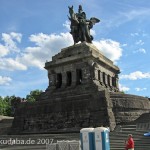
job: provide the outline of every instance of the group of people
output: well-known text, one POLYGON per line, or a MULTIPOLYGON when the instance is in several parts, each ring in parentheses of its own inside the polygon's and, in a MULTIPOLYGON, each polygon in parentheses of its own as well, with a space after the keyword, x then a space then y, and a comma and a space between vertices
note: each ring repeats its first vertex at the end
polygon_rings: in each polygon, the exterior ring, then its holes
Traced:
POLYGON ((131 133, 130 135, 129 133, 128 138, 125 142, 125 150, 134 150, 134 141, 131 133))

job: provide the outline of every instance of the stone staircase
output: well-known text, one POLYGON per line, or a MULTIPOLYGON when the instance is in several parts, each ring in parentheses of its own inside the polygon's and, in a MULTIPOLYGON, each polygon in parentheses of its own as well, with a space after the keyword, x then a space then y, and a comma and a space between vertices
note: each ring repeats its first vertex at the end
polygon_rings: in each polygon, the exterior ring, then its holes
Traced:
MULTIPOLYGON (((54 143, 61 140, 79 140, 79 133, 66 133, 62 134, 41 134, 23 135, 2 135, 0 136, 0 140, 8 141, 11 140, 11 141, 15 140, 19 142, 24 142, 31 141, 27 144, 19 143, 3 144, 2 146, 0 143, 0 149, 5 150, 28 150, 26 149, 33 150, 45 150, 46 148, 46 141, 49 143, 53 142, 54 143), (34 143, 30 143, 32 140, 33 142, 34 143)), ((137 131, 136 129, 136 125, 125 125, 118 127, 115 131, 111 132, 110 133, 110 150, 124 150, 125 145, 125 141, 127 138, 128 134, 132 134, 135 142, 135 150, 150 150, 150 137, 144 137, 144 135, 143 134, 148 131, 143 131, 145 130, 137 131)))
POLYGON ((150 137, 144 137, 143 133, 149 132, 144 130, 137 131, 136 129, 136 125, 124 125, 120 127, 120 131, 116 131, 110 132, 110 149, 113 150, 124 150, 125 144, 125 140, 127 140, 127 138, 128 134, 132 134, 133 136, 133 137, 135 144, 135 150, 150 150, 150 137))
MULTIPOLYGON (((79 140, 79 133, 73 133, 53 134, 36 134, 16 135, 6 135, 6 134, 10 128, 13 118, 4 117, 2 118, 1 116, 0 120, 0 150, 28 150, 26 149, 33 150, 45 150, 46 148, 46 143, 52 143, 50 142, 56 143, 58 139, 58 141, 63 140, 79 140), (14 143, 13 142, 14 140, 18 142, 14 143), (1 142, 4 142, 3 145, 1 142)), ((146 122, 144 123, 143 119, 145 118, 143 114, 142 120, 141 118, 140 121, 143 124, 139 126, 138 121, 136 125, 135 123, 126 125, 118 125, 113 132, 110 132, 110 150, 124 150, 125 145, 125 141, 127 138, 128 134, 132 134, 135 142, 135 150, 150 150, 150 137, 145 137, 144 134, 145 133, 150 131, 149 128, 144 128, 146 127, 150 127, 150 123, 146 122)), ((148 122, 149 117, 148 116, 147 120, 148 122)))

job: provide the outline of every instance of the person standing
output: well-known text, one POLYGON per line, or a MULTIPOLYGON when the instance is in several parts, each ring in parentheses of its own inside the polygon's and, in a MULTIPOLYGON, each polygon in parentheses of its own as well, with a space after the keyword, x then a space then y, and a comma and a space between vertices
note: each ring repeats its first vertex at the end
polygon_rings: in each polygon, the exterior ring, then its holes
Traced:
POLYGON ((129 150, 134 150, 134 142, 132 134, 129 134, 128 136, 128 140, 126 142, 126 148, 124 149, 129 150))

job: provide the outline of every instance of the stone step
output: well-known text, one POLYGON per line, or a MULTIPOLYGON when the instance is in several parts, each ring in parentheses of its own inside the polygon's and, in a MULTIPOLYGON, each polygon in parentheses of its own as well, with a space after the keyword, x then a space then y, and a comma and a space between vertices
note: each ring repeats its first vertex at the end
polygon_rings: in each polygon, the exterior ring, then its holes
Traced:
MULTIPOLYGON (((77 94, 73 95, 71 94, 67 94, 53 95, 51 96, 51 100, 55 100, 54 101, 62 99, 64 100, 62 101, 73 100, 71 101, 76 100, 81 100, 83 98, 90 98, 91 96, 91 94, 87 93, 89 94, 85 93, 83 94, 77 94)), ((49 99, 48 96, 46 96, 41 100, 48 100, 49 99)))
POLYGON ((132 122, 131 124, 130 124, 118 125, 122 128, 123 128, 126 127, 124 128, 130 127, 128 128, 132 127, 136 128, 137 125, 135 123, 134 126, 132 122))
POLYGON ((49 97, 52 99, 56 97, 60 98, 61 97, 71 96, 72 94, 72 96, 75 95, 73 96, 85 94, 89 93, 87 94, 92 93, 90 94, 94 93, 95 89, 95 86, 92 86, 94 85, 89 83, 88 85, 83 85, 85 86, 81 85, 83 86, 78 85, 73 87, 65 87, 67 88, 63 87, 65 88, 55 89, 55 90, 43 93, 42 94, 41 98, 43 98, 40 100, 44 100, 49 99, 49 97), (51 94, 46 94, 49 93, 51 94), (66 90, 67 89, 69 90, 66 90))
MULTIPOLYGON (((16 138, 25 140, 26 139, 32 138, 33 141, 33 139, 42 138, 55 138, 55 143, 58 140, 79 140, 79 133, 75 133, 73 134, 44 134, 36 135, 38 134, 30 135, 10 135, 1 136, 0 140, 1 139, 16 138)), ((126 135, 121 136, 122 133, 118 134, 121 137, 113 136, 112 135, 111 136, 112 132, 110 132, 110 143, 111 150, 119 150, 124 149, 124 140, 126 136, 126 135)), ((10 146, 2 145, 1 144, 0 149, 15 150, 23 150, 28 149, 32 150, 37 149, 45 149, 45 145, 38 145, 34 144, 36 145, 25 145, 27 146, 21 145, 16 145, 10 146)), ((142 149, 143 150, 149 150, 150 146, 150 138, 146 138, 144 137, 141 139, 137 140, 138 138, 137 136, 135 139, 135 149, 138 150, 142 149)))
MULTIPOLYGON (((0 130, 2 130, 6 128, 11 128, 12 124, 0 124, 0 130)), ((1 135, 1 134, 0 133, 0 135, 1 135)))
POLYGON ((12 119, 3 119, 0 121, 0 125, 2 123, 7 124, 11 124, 14 118, 12 116, 12 119))
POLYGON ((135 98, 140 99, 138 98, 143 99, 148 99, 148 98, 136 95, 128 94, 114 93, 110 93, 110 97, 113 98, 128 98, 137 99, 135 98))
POLYGON ((139 135, 143 136, 143 134, 147 131, 134 131, 124 130, 126 131, 114 132, 110 132, 110 136, 113 135, 117 135, 117 136, 122 135, 126 136, 124 135, 128 136, 126 135, 131 134, 134 136, 135 135, 141 136, 139 135))
POLYGON ((122 128, 122 131, 128 131, 128 130, 132 131, 136 131, 136 128, 122 128))
POLYGON ((46 145, 17 145, 19 146, 15 145, 10 145, 12 146, 0 147, 0 150, 46 150, 46 145))
MULTIPOLYGON (((135 143, 135 150, 150 150, 150 138, 148 137, 144 137, 144 135, 142 135, 146 132, 142 131, 133 131, 132 132, 131 127, 135 127, 135 125, 125 125, 121 127, 124 128, 128 129, 128 130, 120 132, 115 131, 111 132, 110 133, 110 145, 111 149, 109 150, 124 150, 124 142, 126 138, 127 140, 127 136, 129 133, 133 134, 134 139, 135 143)), ((30 137, 32 140, 43 139, 56 139, 52 142, 57 142, 57 140, 79 140, 80 134, 78 133, 69 133, 65 134, 44 134, 20 135, 2 135, 0 136, 0 140, 3 139, 3 140, 5 139, 16 138, 21 140, 28 140, 30 137)), ((43 150, 41 149, 45 150, 46 149, 45 145, 41 145, 34 144, 32 145, 15 145, 11 146, 7 145, 0 145, 0 149, 5 150, 28 150, 26 149, 33 150, 37 150, 35 149, 43 150)))
POLYGON ((138 150, 149 150, 150 148, 150 138, 144 137, 144 135, 142 135, 146 132, 144 131, 136 131, 135 129, 135 125, 122 125, 124 126, 119 126, 121 127, 121 131, 120 132, 118 131, 114 132, 110 132, 110 140, 111 150, 119 150, 124 149, 124 142, 127 138, 128 133, 129 134, 132 134, 134 139, 135 145, 135 149, 138 150))

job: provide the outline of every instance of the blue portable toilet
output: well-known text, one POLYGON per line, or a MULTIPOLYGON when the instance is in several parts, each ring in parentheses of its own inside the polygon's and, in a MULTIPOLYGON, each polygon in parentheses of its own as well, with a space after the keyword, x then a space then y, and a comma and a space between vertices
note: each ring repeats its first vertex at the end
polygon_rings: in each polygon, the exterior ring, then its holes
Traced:
POLYGON ((94 137, 93 139, 94 133, 93 134, 94 128, 84 128, 80 130, 80 136, 81 146, 81 150, 94 150, 94 137))
POLYGON ((107 128, 103 127, 98 127, 94 129, 94 150, 110 150, 109 134, 109 130, 107 128))

